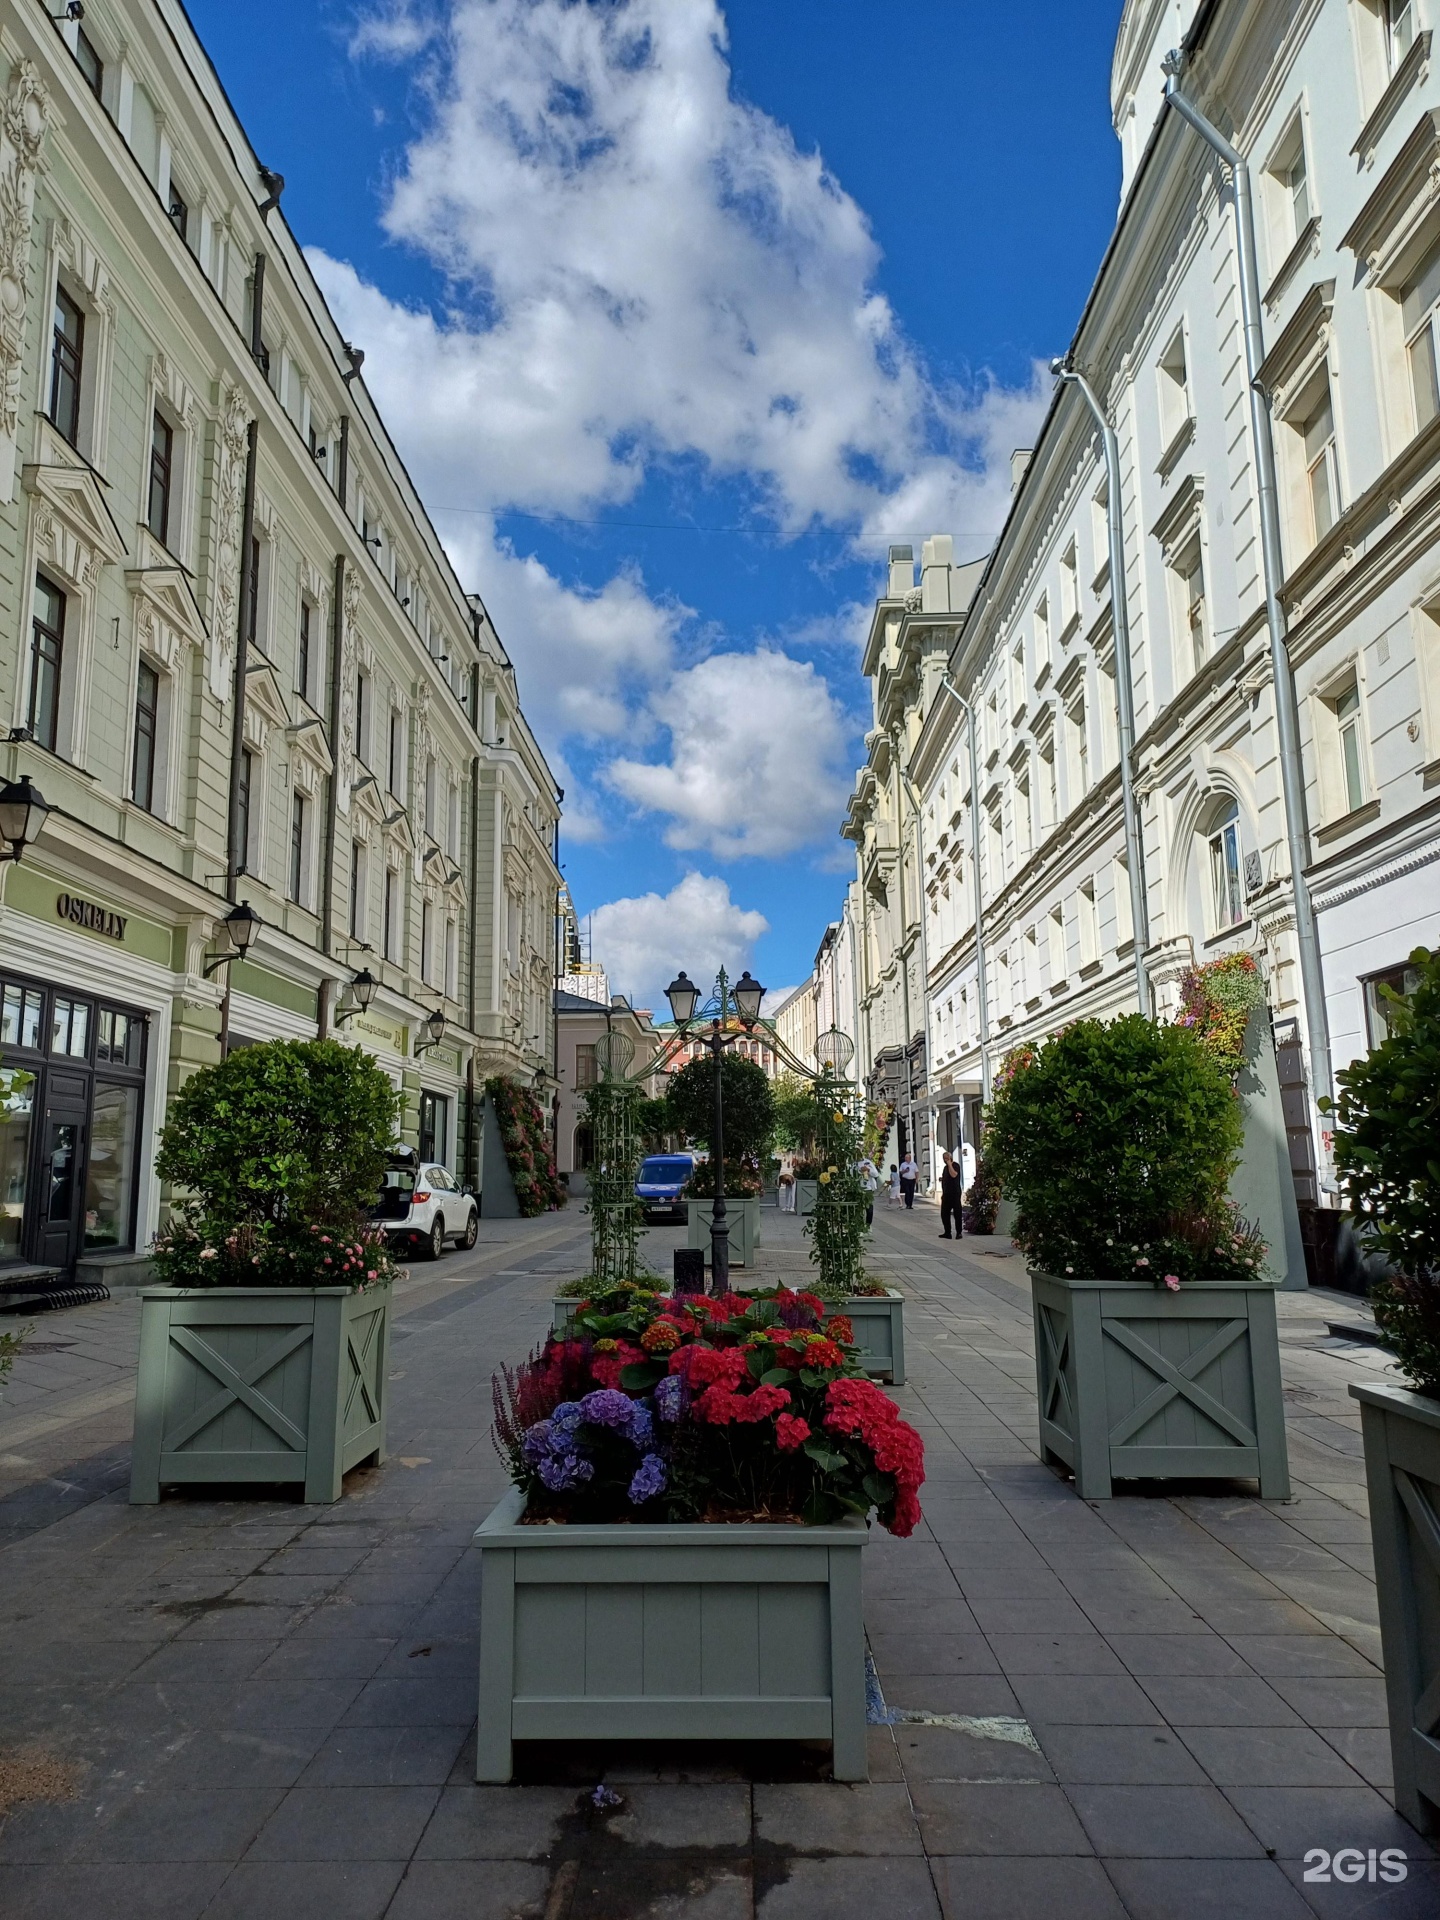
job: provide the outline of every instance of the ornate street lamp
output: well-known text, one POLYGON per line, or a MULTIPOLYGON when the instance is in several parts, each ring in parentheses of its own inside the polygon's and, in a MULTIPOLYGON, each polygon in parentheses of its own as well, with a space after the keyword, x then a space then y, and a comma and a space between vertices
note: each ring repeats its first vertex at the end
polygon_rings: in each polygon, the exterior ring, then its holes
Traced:
POLYGON ((367 1011, 372 1002, 379 983, 366 967, 354 974, 345 991, 348 1004, 337 1006, 334 1016, 334 1024, 338 1027, 354 1017, 367 1011))
POLYGON ((425 1018, 424 1025, 428 1038, 417 1042, 413 1052, 417 1057, 423 1052, 439 1045, 443 1039, 446 1029, 446 1015, 442 1009, 436 1008, 425 1018))
POLYGON ((250 905, 248 899, 231 907, 220 923, 229 939, 229 948, 211 958, 203 969, 204 976, 209 977, 220 968, 246 956, 264 924, 262 918, 250 905))
MULTIPOLYGON (((746 970, 733 988, 728 987, 723 970, 718 979, 717 1009, 699 1045, 711 1053, 713 1065, 713 1100, 712 1155, 715 1171, 711 1229, 711 1292, 720 1298, 729 1292, 729 1231, 724 1185, 724 1127, 722 1061, 724 1050, 735 1044, 739 1036, 724 1032, 731 999, 742 1028, 748 1036, 758 1019, 765 990, 746 970)), ((677 1027, 683 1036, 694 1015, 699 993, 683 970, 666 992, 677 1027)))
POLYGON ((8 782, 0 790, 0 837, 6 844, 0 852, 0 861, 20 861, 26 846, 34 841, 44 826, 50 808, 39 791, 32 785, 28 774, 23 774, 18 782, 8 782))

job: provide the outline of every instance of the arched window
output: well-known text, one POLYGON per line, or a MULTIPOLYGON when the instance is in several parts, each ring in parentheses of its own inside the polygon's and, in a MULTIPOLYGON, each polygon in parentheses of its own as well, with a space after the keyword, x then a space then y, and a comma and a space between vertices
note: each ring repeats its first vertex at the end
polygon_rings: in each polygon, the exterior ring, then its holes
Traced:
POLYGON ((1238 924, 1245 917, 1240 840, 1239 808, 1235 801, 1231 800, 1222 805, 1213 816, 1208 838, 1213 911, 1217 932, 1238 924))

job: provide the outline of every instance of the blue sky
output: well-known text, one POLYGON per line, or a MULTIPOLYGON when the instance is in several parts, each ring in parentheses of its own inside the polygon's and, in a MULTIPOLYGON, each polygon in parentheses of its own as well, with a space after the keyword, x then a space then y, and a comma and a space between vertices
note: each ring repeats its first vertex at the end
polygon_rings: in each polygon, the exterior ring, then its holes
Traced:
POLYGON ((1022 11, 979 0, 646 0, 246 0, 190 0, 191 15, 260 154, 286 175, 285 211, 349 335, 367 350, 366 376, 465 579, 485 596, 518 669, 523 703, 568 793, 561 857, 615 983, 647 999, 680 963, 698 977, 745 960, 772 987, 800 981, 842 896, 848 849, 835 833, 866 718, 856 645, 882 578, 885 543, 949 531, 962 559, 984 550, 1004 509, 1011 446, 1027 444, 1047 385, 1035 369, 1067 344, 1114 218, 1119 156, 1108 118, 1108 73, 1119 0, 1035 0, 1022 11))

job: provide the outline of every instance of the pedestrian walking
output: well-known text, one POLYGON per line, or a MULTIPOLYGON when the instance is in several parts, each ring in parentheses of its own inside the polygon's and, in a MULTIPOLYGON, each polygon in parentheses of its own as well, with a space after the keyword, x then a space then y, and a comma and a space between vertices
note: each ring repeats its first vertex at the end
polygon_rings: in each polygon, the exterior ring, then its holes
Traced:
POLYGON ((789 1153, 782 1155, 777 1180, 780 1210, 789 1213, 796 1213, 796 1181, 793 1165, 793 1157, 789 1153))
POLYGON ((961 1238, 963 1233, 962 1212, 963 1175, 951 1150, 945 1150, 940 1178, 940 1204, 942 1231, 939 1237, 944 1239, 961 1238))
POLYGON ((872 1159, 865 1155, 856 1165, 856 1170, 866 1197, 866 1227, 873 1225, 874 1204, 875 1196, 880 1184, 880 1173, 872 1159))
POLYGON ((905 1208, 913 1211, 914 1198, 919 1175, 919 1168, 908 1150, 905 1157, 900 1163, 898 1170, 899 1184, 905 1208))
POLYGON ((889 1169, 888 1199, 887 1204, 891 1206, 897 1206, 901 1204, 900 1178, 898 1164, 892 1162, 889 1169))

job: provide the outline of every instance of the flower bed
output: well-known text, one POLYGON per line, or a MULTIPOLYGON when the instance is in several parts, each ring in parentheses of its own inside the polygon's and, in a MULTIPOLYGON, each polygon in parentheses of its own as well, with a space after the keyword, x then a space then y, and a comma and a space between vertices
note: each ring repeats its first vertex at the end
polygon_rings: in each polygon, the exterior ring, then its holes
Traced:
POLYGON ((577 1304, 564 1339, 549 1338, 541 1353, 495 1380, 496 1439, 516 1484, 527 1495, 527 1518, 581 1522, 799 1519, 813 1525, 874 1511, 887 1529, 906 1537, 920 1518, 918 1490, 924 1476, 922 1443, 885 1394, 863 1377, 849 1321, 836 1314, 822 1330, 823 1303, 812 1294, 782 1292, 768 1299, 637 1296, 629 1292, 577 1304))

